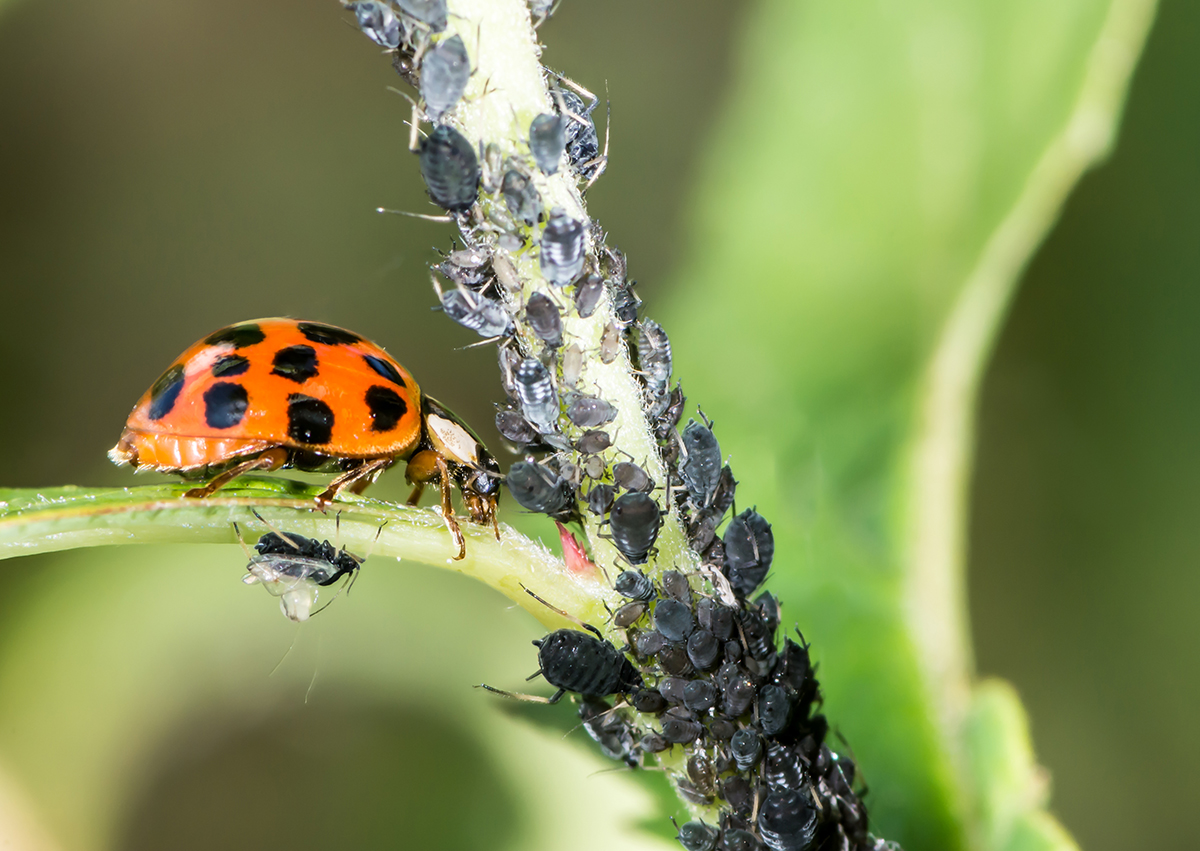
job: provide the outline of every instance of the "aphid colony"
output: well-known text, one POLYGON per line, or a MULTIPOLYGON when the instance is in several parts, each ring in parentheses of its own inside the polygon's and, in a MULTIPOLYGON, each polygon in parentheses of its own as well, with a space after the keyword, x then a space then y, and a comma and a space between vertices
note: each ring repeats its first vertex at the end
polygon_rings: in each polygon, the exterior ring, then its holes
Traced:
MULTIPOLYGON (((639 767, 646 755, 682 748, 684 770, 672 779, 685 799, 720 811, 716 825, 692 821, 679 828, 679 841, 689 851, 881 849, 889 846, 869 835, 866 810, 856 790, 856 764, 829 748, 817 681, 804 640, 778 640, 780 605, 768 592, 752 599, 770 570, 775 549, 771 525, 750 507, 728 519, 737 487, 708 419, 690 420, 679 430, 686 399, 672 379, 672 348, 663 327, 643 316, 622 252, 607 246, 601 228, 545 201, 541 190, 554 175, 581 193, 602 174, 606 161, 583 89, 551 73, 552 110, 531 118, 516 151, 489 140, 471 142, 452 125, 471 72, 472 42, 444 34, 444 0, 398 1, 399 10, 373 0, 350 4, 364 33, 392 52, 394 68, 421 94, 419 110, 435 127, 415 146, 429 197, 457 224, 464 243, 433 267, 441 309, 454 321, 497 343, 506 399, 496 416, 496 428, 525 458, 511 465, 505 481, 519 505, 567 524, 587 519, 602 526, 624 562, 613 589, 625 601, 613 612, 611 628, 625 639, 619 647, 594 626, 554 631, 536 643, 540 674, 557 690, 550 701, 577 694, 582 725, 611 757, 639 767), (622 412, 584 379, 589 363, 609 364, 628 356, 656 445, 654 462, 622 454, 614 421, 622 412), (694 555, 683 570, 663 570, 654 563, 665 513, 678 517, 694 555), (569 330, 587 318, 604 323, 598 342, 581 343, 569 330), (530 287, 517 268, 532 255, 545 285, 530 287)), ((538 3, 534 13, 543 18, 550 6, 538 3)))

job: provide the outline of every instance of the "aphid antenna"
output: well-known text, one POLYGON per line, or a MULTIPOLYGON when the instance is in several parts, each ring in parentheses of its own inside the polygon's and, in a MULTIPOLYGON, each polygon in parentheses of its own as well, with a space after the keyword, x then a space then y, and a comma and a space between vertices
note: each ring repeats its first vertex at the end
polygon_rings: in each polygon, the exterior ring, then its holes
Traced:
POLYGON ((500 340, 505 339, 505 335, 499 335, 487 338, 486 338, 474 343, 455 348, 456 351, 464 351, 492 344, 500 340))
POLYGON ((548 608, 562 616, 566 619, 591 632, 598 638, 604 640, 603 636, 597 628, 566 612, 554 606, 528 588, 523 583, 519 583, 525 592, 548 608))
POLYGON ((292 536, 278 529, 260 515, 257 510, 252 508, 251 513, 269 530, 285 541, 296 550, 300 550, 300 545, 294 540, 292 536))
POLYGON ((235 520, 232 525, 238 542, 244 553, 248 561, 252 560, 254 556, 244 540, 238 525, 235 520))
POLYGON ((565 689, 560 689, 555 695, 549 698, 538 696, 506 691, 482 683, 473 687, 485 689, 490 692, 508 698, 528 702, 547 704, 554 704, 558 702, 565 693, 565 689))
POLYGON ((698 404, 697 406, 697 412, 707 428, 711 430, 715 427, 715 421, 709 419, 698 404))
POLYGON ((585 169, 596 164, 597 169, 584 188, 585 193, 595 183, 606 170, 607 165, 610 140, 611 118, 611 100, 608 96, 608 80, 605 81, 606 95, 605 144, 603 151, 599 156, 581 166, 585 169))
POLYGON ((452 223, 456 221, 454 217, 446 215, 437 215, 423 214, 406 211, 390 209, 378 206, 374 212, 382 214, 397 215, 409 217, 437 223, 452 223))
MULTIPOLYGON (((754 802, 750 822, 753 825, 757 825, 759 811, 761 803, 760 796, 762 786, 756 783, 754 793, 754 802)), ((810 784, 810 790, 814 789, 810 784)))

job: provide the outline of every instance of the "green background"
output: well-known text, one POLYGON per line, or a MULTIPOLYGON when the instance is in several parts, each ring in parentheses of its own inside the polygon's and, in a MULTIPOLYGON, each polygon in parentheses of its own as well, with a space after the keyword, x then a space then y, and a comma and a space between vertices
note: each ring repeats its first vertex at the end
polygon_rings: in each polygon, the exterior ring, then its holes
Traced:
MULTIPOLYGON (((0 273, 4 298, 0 481, 11 486, 132 482, 103 459, 130 405, 168 361, 194 339, 233 320, 283 313, 348 325, 387 346, 434 393, 491 437, 491 402, 499 398, 492 349, 453 350, 476 339, 435 313, 424 265, 448 240, 447 228, 371 213, 375 206, 426 210, 414 160, 405 150, 407 107, 385 62, 333 3, 118 2, 13 4, 0 20, 0 273)), ((1197 600, 1193 423, 1199 413, 1190 329, 1197 255, 1198 60, 1187 47, 1200 19, 1194 5, 1167 0, 1135 80, 1114 158, 1083 181, 1028 271, 983 387, 978 472, 971 489, 970 599, 978 671, 1011 679, 1030 710, 1038 756, 1054 777, 1053 809, 1085 848, 1187 847, 1200 741, 1190 720, 1198 678, 1191 614, 1197 600)), ((514 799, 512 754, 485 740, 521 727, 465 687, 482 679, 512 686, 531 668, 534 625, 484 590, 430 570, 388 568, 305 630, 277 676, 266 677, 294 636, 266 596, 239 586, 240 553, 213 549, 78 554, 7 563, 0 618, 8 690, 0 694, 0 753, 27 776, 54 829, 83 846, 107 835, 116 848, 187 847, 182 836, 232 847, 393 847, 398 832, 427 847, 521 846, 550 802, 514 799), (122 773, 140 771, 133 793, 111 804, 112 817, 76 812, 73 783, 122 773), (90 722, 149 726, 139 759, 88 749, 90 722), (129 711, 114 694, 149 670, 171 683, 141 717, 98 719, 129 711), (183 725, 158 730, 152 721, 194 682, 208 683, 183 725), (226 647, 222 629, 262 643, 226 647), (372 630, 374 612, 408 626, 372 630), (156 622, 171 637, 155 648, 156 622)), ((746 3, 568 1, 542 31, 546 63, 613 99, 610 169, 589 194, 590 209, 627 253, 650 316, 680 313, 694 296, 676 270, 688 268, 695 178, 730 91, 731 55, 750 9, 746 3)), ((578 795, 619 795, 623 777, 586 780, 568 756, 579 732, 526 768, 578 795)), ((676 341, 679 376, 717 351, 735 368, 754 370, 748 343, 723 335, 722 305, 716 302, 705 355, 676 341)), ((739 419, 700 397, 753 500, 753 444, 720 422, 739 419)), ((772 282, 736 281, 727 297, 769 311, 772 282)), ((923 834, 885 815, 881 827, 919 842, 923 834)), ((376 488, 384 496, 404 493, 395 474, 376 488)), ((748 121, 746 156, 760 155, 748 121)), ((772 148, 777 169, 794 168, 772 148)))

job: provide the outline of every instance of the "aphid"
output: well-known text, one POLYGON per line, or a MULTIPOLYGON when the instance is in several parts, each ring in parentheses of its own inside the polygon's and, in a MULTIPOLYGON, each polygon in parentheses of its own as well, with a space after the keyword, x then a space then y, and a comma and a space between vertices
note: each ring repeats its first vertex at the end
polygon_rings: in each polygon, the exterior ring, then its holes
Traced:
POLYGON ((684 694, 688 681, 679 677, 672 676, 663 678, 659 684, 659 691, 664 699, 669 703, 674 704, 681 704, 684 698, 684 694))
POLYGON ((486 193, 493 195, 501 189, 503 172, 503 151, 497 143, 489 142, 485 147, 481 165, 481 186, 486 193))
POLYGON ((685 640, 695 628, 695 618, 687 605, 674 599, 666 599, 658 602, 654 611, 654 620, 656 628, 660 631, 669 642, 680 642, 685 640))
POLYGON ((625 493, 615 500, 609 514, 609 523, 614 544, 626 559, 633 565, 645 563, 658 535, 661 524, 661 512, 654 500, 642 493, 625 493))
POLYGON ((613 478, 615 484, 630 492, 643 493, 653 490, 655 484, 643 468, 631 462, 619 462, 613 466, 613 478))
POLYGON ((586 699, 581 703, 578 713, 585 730, 599 745, 607 757, 624 762, 632 768, 641 764, 640 750, 633 735, 636 731, 630 724, 614 714, 608 702, 586 699))
POLYGON ((620 327, 614 322, 610 322, 603 330, 600 345, 600 355, 602 363, 609 364, 619 355, 622 339, 620 327))
POLYGON ((649 753, 659 753, 668 749, 672 745, 661 735, 654 732, 650 732, 643 736, 640 744, 643 750, 649 753))
POLYGON ((592 428, 612 422, 617 416, 617 409, 606 400, 593 396, 578 394, 572 394, 566 410, 567 417, 577 426, 581 428, 592 428))
POLYGON ((549 283, 555 286, 564 287, 574 282, 582 272, 584 262, 585 234, 586 227, 583 221, 570 218, 563 210, 555 209, 541 235, 540 266, 542 273, 549 283))
POLYGON ((721 846, 720 851, 760 851, 762 845, 754 835, 744 830, 736 828, 730 828, 723 831, 720 842, 721 846))
POLYGON ((722 691, 722 713, 731 718, 736 718, 744 714, 749 708, 755 696, 755 691, 753 682, 748 674, 736 664, 727 662, 717 671, 716 680, 722 691))
POLYGON ((757 824, 763 843, 772 851, 803 851, 813 840, 817 825, 817 812, 809 803, 810 799, 807 792, 789 790, 770 793, 763 803, 758 815, 757 824))
POLYGON ((536 359, 526 358, 518 365, 514 374, 514 387, 525 417, 543 433, 556 430, 559 413, 559 401, 549 371, 536 359))
POLYGON ((600 478, 605 474, 607 467, 604 458, 598 455, 591 455, 584 457, 581 469, 585 476, 594 480, 600 478))
POLYGON ((664 593, 679 601, 687 603, 691 601, 691 587, 685 575, 674 569, 663 573, 662 582, 664 593))
POLYGON ((722 605, 712 598, 704 597, 698 601, 695 608, 697 619, 702 628, 710 632, 719 640, 727 640, 733 635, 734 627, 734 610, 722 605))
POLYGON ((604 293, 604 282, 602 278, 596 275, 590 275, 577 285, 574 298, 577 313, 582 318, 589 318, 595 312, 604 293))
POLYGON ((344 6, 355 13, 358 25, 361 31, 377 44, 385 48, 394 49, 399 46, 401 34, 400 22, 389 5, 371 0, 348 3, 344 6))
MULTIPOLYGON (((723 741, 729 740, 737 731, 736 726, 727 719, 721 718, 717 718, 712 721, 709 726, 710 734, 716 739, 723 741)), ((718 769, 722 771, 728 770, 728 766, 722 768, 719 764, 718 769)))
POLYGON ((257 554, 250 557, 246 575, 242 580, 247 584, 262 584, 272 595, 280 598, 280 608, 289 619, 298 622, 306 621, 313 612, 321 588, 331 586, 344 576, 353 575, 359 568, 363 560, 344 549, 336 549, 327 541, 320 541, 297 534, 272 531, 264 534, 254 546, 257 554))
POLYGON ((189 490, 185 496, 204 499, 241 474, 292 467, 313 471, 342 471, 315 501, 328 506, 344 489, 357 494, 396 461, 407 461, 406 478, 416 485, 409 501, 415 503, 427 483, 440 486, 443 515, 463 558, 466 547, 451 504, 451 485, 458 485, 472 522, 494 526, 501 474, 494 459, 466 424, 437 401, 423 394, 410 374, 377 345, 345 329, 313 322, 273 318, 240 323, 214 332, 185 351, 139 400, 109 457, 115 464, 209 480, 206 485, 189 490))
POLYGON ((645 613, 647 609, 647 603, 640 601, 636 601, 627 604, 618 609, 613 616, 613 624, 619 628, 626 628, 631 626, 639 620, 645 613))
POLYGON ((637 655, 641 658, 647 658, 655 656, 666 647, 666 641, 661 634, 653 630, 639 631, 633 638, 632 644, 637 655))
POLYGON ((686 851, 711 851, 715 848, 719 833, 717 828, 707 825, 700 821, 689 821, 678 829, 677 839, 686 851))
POLYGON ((507 208, 513 217, 528 226, 533 226, 541 217, 543 209, 541 199, 536 187, 528 177, 515 169, 510 169, 503 176, 501 189, 507 208))
POLYGON ((780 686, 773 684, 767 684, 760 689, 758 697, 758 707, 759 726, 765 736, 772 737, 778 736, 785 730, 790 722, 795 704, 795 694, 780 686))
POLYGON ((714 685, 706 680, 694 680, 688 683, 684 691, 683 704, 689 709, 697 713, 706 711, 715 705, 718 697, 718 690, 714 685))
POLYGON ((554 704, 568 691, 577 692, 586 696, 601 697, 619 693, 624 694, 631 693, 643 685, 642 679, 627 658, 611 643, 603 639, 597 630, 595 636, 571 629, 560 629, 539 640, 533 642, 538 648, 539 673, 559 690, 547 701, 554 704))
POLYGON ((615 498, 615 487, 605 484, 597 484, 587 493, 588 510, 596 516, 602 516, 610 511, 615 498))
POLYGON ((396 0, 397 4, 402 12, 417 21, 426 24, 433 33, 440 33, 446 28, 448 20, 448 13, 446 0, 396 0))
POLYGON ((512 332, 512 321, 500 302, 482 295, 458 288, 448 290, 443 293, 434 280, 443 312, 454 321, 486 338, 506 336, 512 332))
POLYGON ((715 664, 720 654, 722 647, 721 642, 709 631, 705 629, 698 629, 689 636, 686 647, 687 653, 690 661, 698 670, 707 670, 715 664))
POLYGON ((783 668, 779 681, 796 692, 800 704, 806 706, 817 698, 818 685, 815 675, 814 667, 811 662, 807 644, 799 644, 787 637, 782 656, 783 668))
POLYGON ((623 596, 635 600, 648 601, 655 596, 656 590, 652 581, 639 570, 625 570, 618 577, 614 585, 616 591, 623 596))
POLYGON ((687 676, 693 673, 694 669, 687 655, 685 647, 680 644, 667 644, 657 653, 662 672, 675 676, 687 676))
POLYGON ((654 422, 655 435, 657 440, 661 443, 668 441, 672 436, 681 417, 686 398, 682 392, 681 386, 677 384, 668 397, 667 406, 654 422))
POLYGON ((559 0, 528 0, 530 9, 532 16, 536 19, 534 23, 535 28, 539 26, 552 15, 555 8, 559 0))
POLYGON ((562 344, 562 319, 558 308, 551 299, 544 294, 536 291, 529 299, 525 306, 526 319, 536 335, 548 345, 554 349, 562 344))
POLYGON ((768 631, 760 615, 756 611, 744 610, 738 613, 738 619, 747 650, 752 658, 762 661, 771 660, 775 653, 774 635, 772 631, 768 631))
POLYGON ((585 432, 575 443, 576 450, 582 454, 593 455, 602 452, 611 446, 611 437, 607 432, 600 430, 590 430, 585 432))
POLYGON ((524 417, 514 411, 502 410, 497 413, 495 422, 497 430, 504 438, 518 445, 530 445, 538 441, 539 433, 524 417))
POLYGON ((787 790, 801 791, 807 787, 807 780, 803 764, 798 754, 781 744, 773 742, 766 747, 766 758, 763 770, 763 778, 771 792, 787 790))
POLYGON ((600 154, 598 135, 591 114, 598 102, 594 101, 585 107, 583 100, 575 93, 562 87, 560 91, 567 113, 567 123, 565 129, 566 151, 572 165, 584 179, 590 180, 595 176, 604 164, 600 154))
POLYGON ((421 64, 420 92, 425 104, 425 111, 435 123, 458 104, 467 86, 471 72, 470 62, 465 45, 459 35, 443 39, 425 54, 421 64))
POLYGON ((669 742, 676 744, 687 744, 694 741, 702 735, 703 727, 695 718, 691 712, 682 707, 675 707, 668 710, 662 717, 662 735, 669 742))
POLYGON ((745 777, 735 776, 726 779, 720 784, 721 795, 730 805, 735 812, 747 818, 751 813, 751 809, 754 804, 754 791, 745 777))
POLYGON ((474 204, 478 195, 481 172, 476 154, 470 142, 460 133, 451 126, 443 124, 438 126, 419 143, 419 155, 421 171, 431 198, 435 203, 451 212, 458 213, 467 212, 474 204))
POLYGON ((764 580, 770 568, 774 551, 773 533, 770 524, 753 509, 747 509, 731 521, 724 535, 724 571, 735 593, 742 598, 750 595, 764 580))
POLYGON ((686 768, 688 777, 698 790, 710 798, 715 791, 715 777, 713 764, 702 754, 694 754, 688 759, 686 768))
POLYGON ((652 418, 656 418, 665 411, 669 402, 668 389, 672 368, 672 359, 670 343, 666 333, 658 323, 648 319, 642 321, 639 325, 640 332, 637 339, 638 368, 641 373, 649 403, 647 414, 652 418))
POLYGON ((443 261, 433 267, 455 284, 477 292, 484 290, 493 279, 490 273, 491 252, 476 248, 467 248, 450 252, 443 261))
MULTIPOLYGON (((696 512, 694 520, 688 529, 689 539, 694 550, 703 553, 707 552, 715 537, 715 530, 734 501, 737 482, 734 478, 730 467, 727 463, 721 470, 717 481, 717 485, 709 504, 696 512)), ((722 541, 720 548, 720 557, 714 562, 723 566, 724 560, 724 546, 722 541)))
POLYGON ((566 145, 566 123, 560 115, 542 114, 534 118, 530 127, 529 146, 535 162, 543 173, 550 175, 557 173, 566 145))
POLYGON ((660 691, 652 689, 641 689, 632 696, 631 701, 635 709, 639 712, 650 714, 656 714, 666 709, 667 703, 660 691))
POLYGON ((754 767, 762 757, 763 749, 762 739, 754 729, 743 729, 736 732, 730 741, 730 752, 739 771, 748 771, 754 767))
POLYGON ((683 483, 687 486, 690 502, 700 509, 708 505, 716 491, 722 468, 720 447, 710 427, 690 420, 682 435, 685 452, 685 458, 680 473, 683 483))
POLYGON ((506 481, 510 491, 519 504, 529 510, 560 519, 570 514, 573 507, 573 495, 568 483, 557 474, 544 465, 530 461, 515 462, 510 468, 506 481))
POLYGON ((614 283, 610 282, 614 313, 618 321, 626 327, 636 322, 641 301, 633 290, 636 282, 624 282, 614 283))
POLYGON ((561 362, 562 374, 562 384, 566 386, 573 386, 579 383, 583 367, 583 353, 578 344, 572 343, 564 349, 561 362))
POLYGON ((781 619, 780 602, 769 592, 763 592, 754 602, 754 606, 758 611, 766 630, 773 634, 778 627, 781 619))

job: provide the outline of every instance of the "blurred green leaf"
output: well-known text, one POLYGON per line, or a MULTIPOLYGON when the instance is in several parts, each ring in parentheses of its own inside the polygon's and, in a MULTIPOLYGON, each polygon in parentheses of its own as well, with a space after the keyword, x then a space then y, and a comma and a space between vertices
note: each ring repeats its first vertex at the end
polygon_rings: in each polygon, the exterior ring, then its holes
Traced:
MULTIPOLYGON (((730 105, 708 154, 692 216, 691 244, 667 318, 686 390, 712 414, 742 482, 741 495, 774 521, 778 553, 770 586, 814 645, 827 695, 827 714, 857 752, 872 792, 868 800, 877 831, 912 848, 1070 848, 1072 843, 1048 816, 1005 804, 1022 796, 1008 784, 988 782, 979 740, 964 741, 972 711, 971 656, 961 568, 975 390, 999 323, 1022 269, 1080 174, 1109 150, 1130 74, 1154 12, 1150 0, 997 0, 967 4, 946 0, 898 4, 768 0, 756 9, 743 36, 730 105)), ((1027 752, 1024 723, 984 725, 998 753, 1027 752)))

